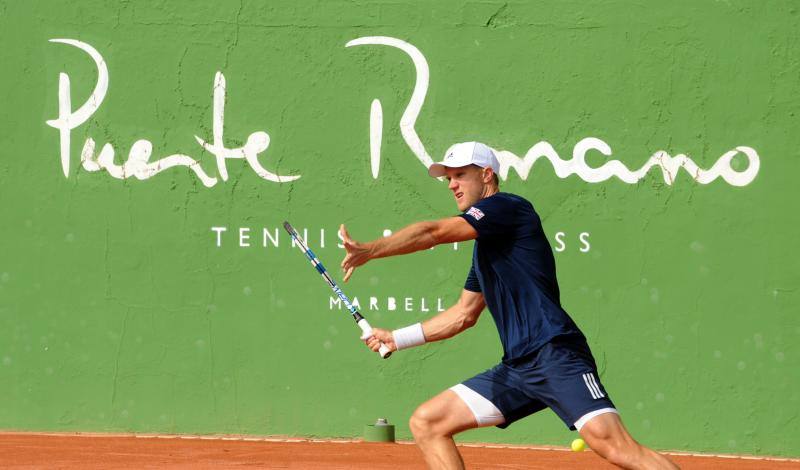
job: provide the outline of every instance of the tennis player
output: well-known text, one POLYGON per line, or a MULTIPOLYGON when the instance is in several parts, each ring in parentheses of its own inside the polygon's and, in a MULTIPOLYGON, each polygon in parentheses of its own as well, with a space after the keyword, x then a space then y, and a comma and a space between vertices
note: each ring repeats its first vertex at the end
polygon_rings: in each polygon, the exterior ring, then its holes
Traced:
POLYGON ((410 429, 430 469, 460 469, 465 467, 452 436, 468 429, 493 425, 504 428, 516 421, 546 408, 552 409, 570 429, 577 430, 592 449, 610 462, 624 468, 671 469, 677 467, 665 457, 635 441, 627 431, 599 376, 595 362, 583 334, 561 306, 554 258, 539 217, 528 200, 512 194, 499 192, 499 162, 490 148, 480 142, 454 144, 445 154, 444 160, 429 167, 431 177, 445 176, 461 215, 438 220, 412 224, 387 237, 364 243, 352 240, 343 224, 341 229, 346 255, 341 264, 347 282, 356 268, 373 259, 425 250, 439 244, 475 240, 472 264, 459 299, 455 305, 425 321, 392 331, 376 328, 365 342, 375 352, 382 340, 393 352, 452 337, 474 325, 484 308, 488 307, 498 330, 504 351, 501 362, 494 367, 446 390, 419 406, 410 419, 410 429))

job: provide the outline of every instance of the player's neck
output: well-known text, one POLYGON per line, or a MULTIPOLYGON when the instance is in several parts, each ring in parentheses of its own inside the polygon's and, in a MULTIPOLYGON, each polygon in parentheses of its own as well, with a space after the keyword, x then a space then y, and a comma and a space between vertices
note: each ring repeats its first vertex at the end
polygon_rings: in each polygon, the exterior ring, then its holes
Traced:
POLYGON ((486 185, 483 190, 481 199, 484 199, 494 195, 498 193, 500 189, 496 186, 492 185, 486 185))

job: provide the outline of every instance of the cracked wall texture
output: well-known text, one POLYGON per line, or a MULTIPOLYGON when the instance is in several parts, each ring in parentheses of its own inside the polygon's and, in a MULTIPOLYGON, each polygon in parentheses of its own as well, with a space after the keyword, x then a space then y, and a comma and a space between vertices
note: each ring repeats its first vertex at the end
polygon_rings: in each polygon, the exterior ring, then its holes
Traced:
MULTIPOLYGON (((587 163, 595 168, 611 158, 637 169, 656 151, 687 154, 704 169, 740 144, 757 149, 762 167, 752 184, 736 188, 719 179, 703 186, 682 171, 670 186, 655 168, 638 184, 556 177, 549 162, 539 160, 526 180, 512 171, 503 188, 533 200, 553 246, 560 231, 567 248, 556 254, 564 306, 589 337, 606 386, 635 437, 656 448, 800 456, 800 348, 797 184, 800 57, 797 2, 681 1, 655 6, 643 1, 481 2, 358 1, 296 2, 86 2, 0 2, 0 334, 0 429, 263 434, 335 437, 358 436, 363 425, 382 415, 399 424, 399 437, 409 438, 406 420, 420 401, 494 364, 502 353, 488 313, 475 328, 448 342, 428 345, 381 361, 366 352, 345 312, 329 309, 329 290, 282 234, 279 246, 262 247, 262 229, 274 231, 284 219, 310 231, 310 244, 331 269, 342 259, 333 233, 343 221, 357 239, 373 238, 416 220, 438 218, 457 211, 443 184, 431 179, 402 138, 398 125, 416 79, 409 57, 397 49, 374 46, 344 48, 346 42, 362 36, 392 36, 417 46, 430 64, 430 87, 415 128, 429 153, 437 159, 452 142, 477 139, 521 156, 538 141, 547 141, 566 160, 579 140, 592 135, 610 144, 614 155, 587 154, 587 163), (226 76, 225 144, 241 147, 250 133, 264 130, 272 140, 259 159, 270 171, 303 176, 284 185, 262 180, 241 160, 228 160, 229 179, 206 189, 186 167, 173 168, 143 181, 83 170, 78 159, 85 138, 113 145, 120 165, 137 139, 153 142, 153 161, 177 152, 194 158, 211 176, 217 176, 215 157, 198 146, 194 137, 212 138, 212 84, 217 70, 226 76), (61 173, 58 132, 44 122, 58 116, 58 73, 69 73, 74 108, 86 101, 98 74, 86 53, 48 39, 75 38, 96 47, 107 63, 110 79, 105 102, 87 122, 72 131, 70 176, 61 173), (380 177, 372 179, 369 156, 369 109, 373 99, 380 98, 385 119, 380 177), (251 247, 239 247, 237 230, 251 227, 251 247), (228 227, 221 247, 216 246, 213 226, 228 227), (581 253, 578 236, 588 231, 591 250, 581 253)), ((393 329, 426 318, 419 302, 455 301, 470 263, 471 243, 370 263, 344 288, 352 297, 380 299, 380 311, 364 311, 373 324, 393 329), (388 296, 396 298, 401 309, 387 311, 388 296)), ((462 440, 565 445, 572 436, 548 410, 504 430, 486 429, 463 434, 462 440)), ((739 156, 730 165, 741 171, 748 163, 739 156)))

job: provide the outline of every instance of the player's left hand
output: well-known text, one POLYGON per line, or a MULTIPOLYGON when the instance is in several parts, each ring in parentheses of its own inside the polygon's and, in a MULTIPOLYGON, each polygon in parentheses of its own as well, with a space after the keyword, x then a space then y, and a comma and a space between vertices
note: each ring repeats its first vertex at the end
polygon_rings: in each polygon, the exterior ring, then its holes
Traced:
POLYGON ((392 352, 396 351, 397 348, 391 331, 379 328, 372 328, 372 336, 370 336, 364 340, 366 345, 374 352, 378 352, 382 342, 392 352))
POLYGON ((345 274, 343 280, 346 283, 352 275, 355 268, 361 266, 370 260, 370 250, 367 244, 361 243, 351 239, 343 223, 339 228, 343 239, 343 244, 346 251, 346 255, 341 264, 341 267, 345 274))

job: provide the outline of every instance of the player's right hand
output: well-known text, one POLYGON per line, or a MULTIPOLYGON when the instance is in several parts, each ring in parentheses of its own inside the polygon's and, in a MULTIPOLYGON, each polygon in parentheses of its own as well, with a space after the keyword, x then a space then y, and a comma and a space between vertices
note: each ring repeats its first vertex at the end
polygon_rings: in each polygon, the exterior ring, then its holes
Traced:
POLYGON ((391 331, 379 328, 372 328, 372 336, 365 339, 365 343, 373 352, 378 352, 381 344, 381 342, 388 347, 391 352, 397 351, 397 348, 391 331))

